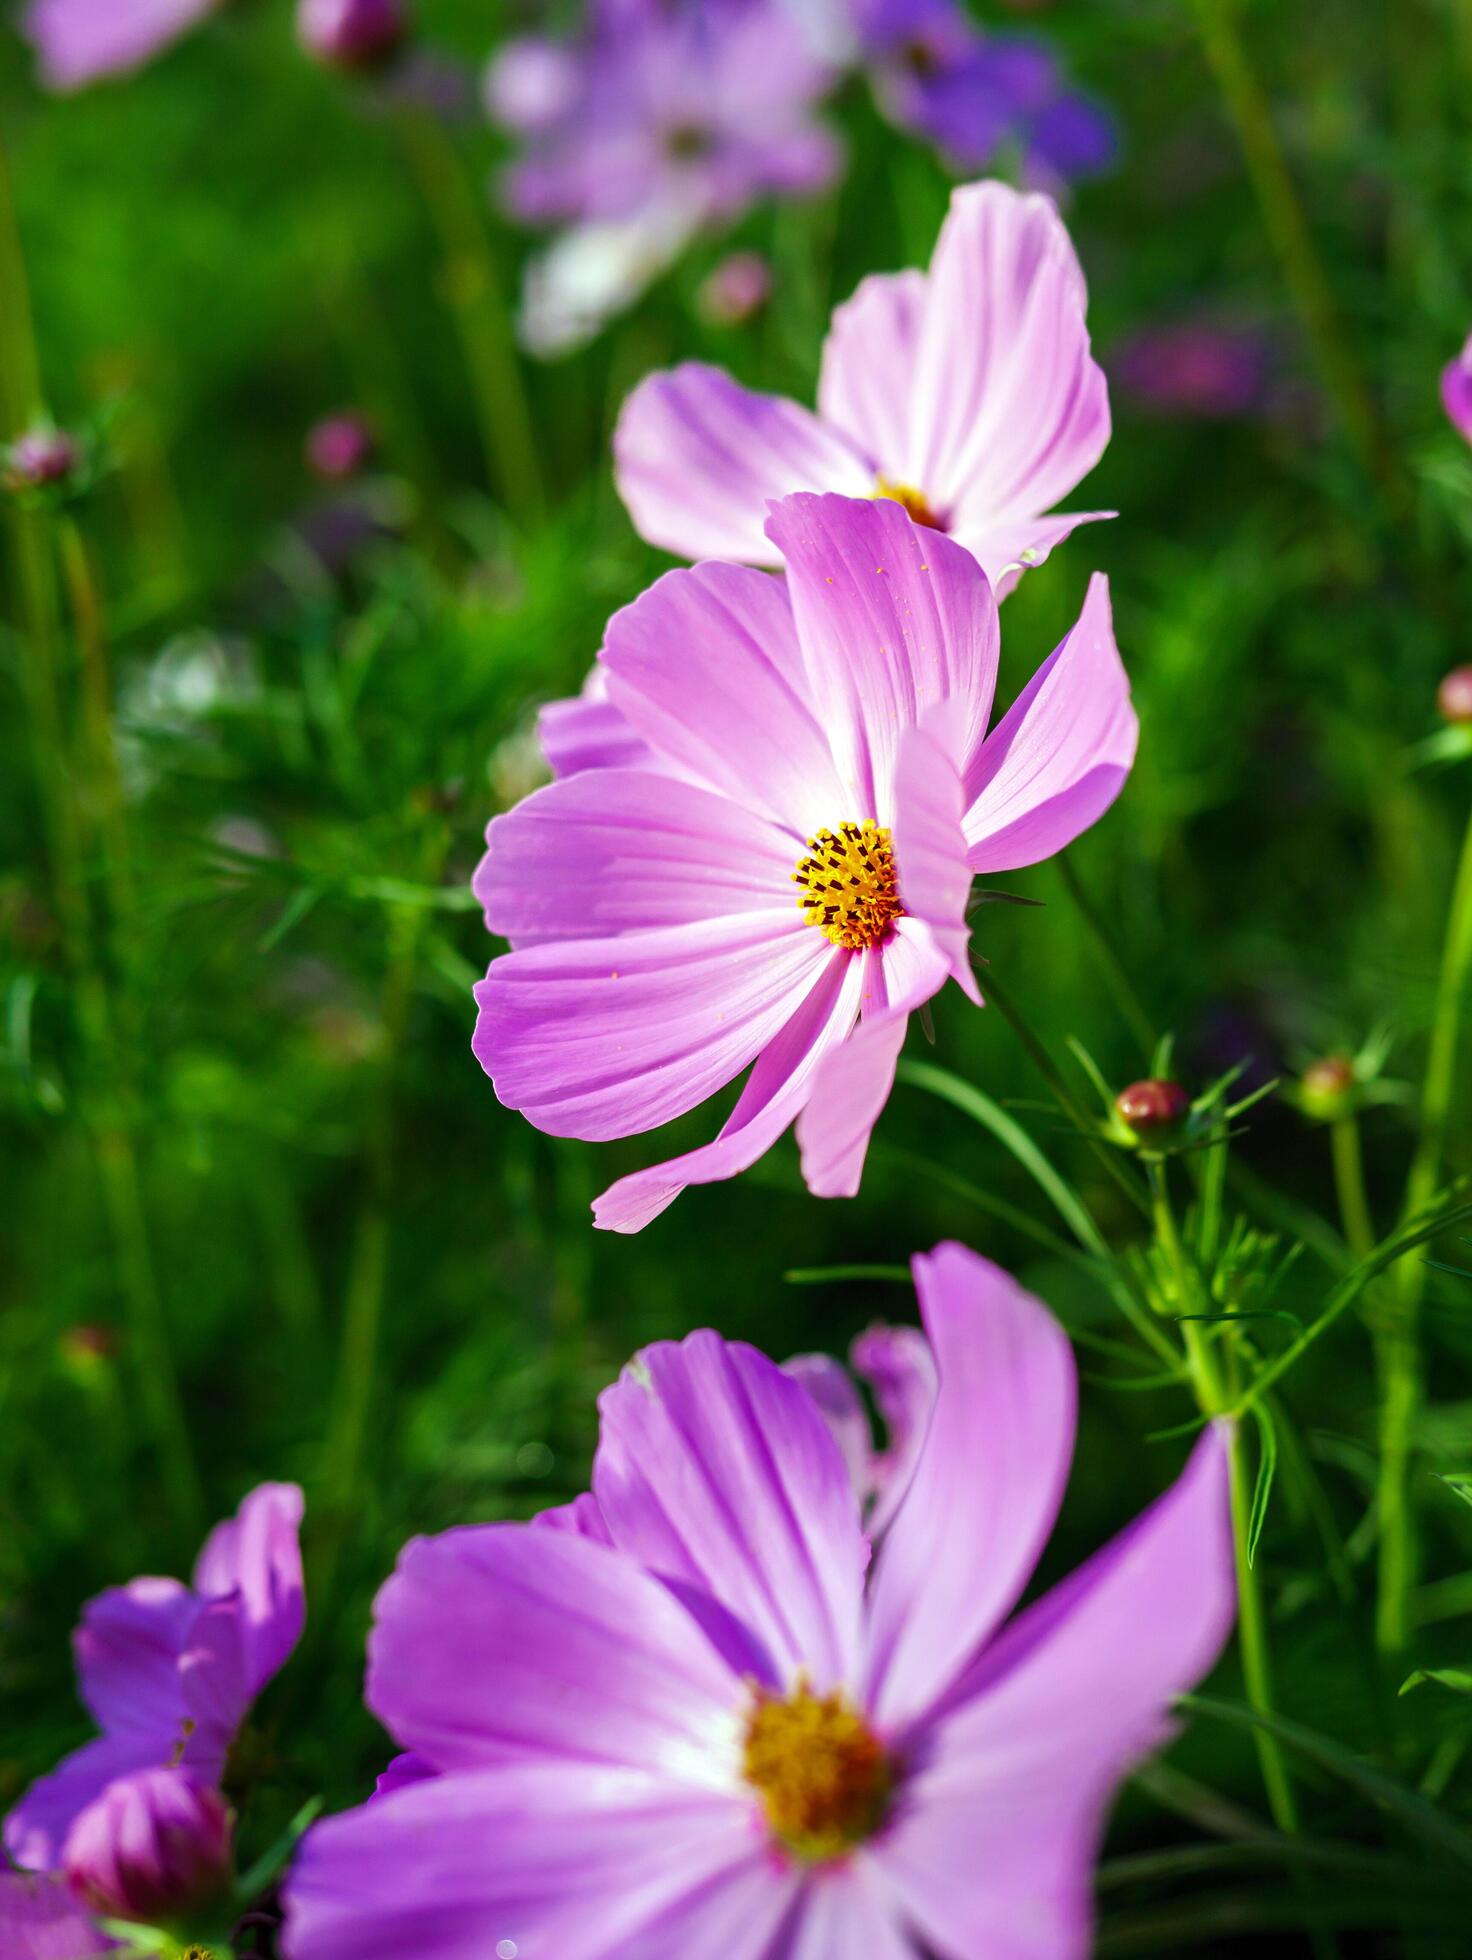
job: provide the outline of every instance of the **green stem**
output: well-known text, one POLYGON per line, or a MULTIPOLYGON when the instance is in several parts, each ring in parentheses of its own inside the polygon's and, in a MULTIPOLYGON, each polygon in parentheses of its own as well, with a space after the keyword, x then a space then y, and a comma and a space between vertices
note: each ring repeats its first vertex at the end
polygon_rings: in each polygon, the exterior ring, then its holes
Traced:
MULTIPOLYGON (((1410 1632, 1409 1598, 1415 1579, 1414 1517, 1408 1478, 1412 1440, 1420 1400, 1421 1378, 1418 1323, 1427 1270, 1423 1257, 1408 1257, 1399 1266, 1382 1316, 1377 1345, 1381 1382, 1380 1458, 1378 1484, 1379 1548, 1376 1636, 1380 1653, 1392 1658, 1404 1652, 1410 1632)), ((1421 1099, 1419 1135, 1406 1186, 1402 1221, 1408 1223, 1425 1211, 1438 1189, 1455 1082, 1460 1025, 1472 956, 1472 815, 1469 811, 1450 905, 1421 1099)))
POLYGON ((487 235, 484 218, 459 157, 441 124, 431 116, 409 115, 401 123, 403 141, 443 252, 446 295, 460 334, 489 472, 500 485, 508 507, 518 518, 534 520, 546 512, 547 500, 538 460, 539 452, 506 297, 487 235))
POLYGON ((87 778, 91 784, 115 929, 132 924, 134 890, 126 809, 113 729, 111 690, 107 659, 105 614, 99 586, 88 548, 78 525, 69 514, 58 519, 58 546, 81 664, 82 715, 88 753, 87 778))
POLYGON ((1341 1222, 1346 1241, 1357 1262, 1367 1259, 1375 1249, 1376 1237, 1364 1181, 1362 1152, 1357 1118, 1352 1111, 1330 1125, 1330 1140, 1335 1187, 1341 1222))
POLYGON ((1115 951, 1098 910, 1079 876, 1070 853, 1064 853, 1055 860, 1062 882, 1082 922, 1105 980, 1117 1007, 1148 1062, 1155 1052, 1156 1034, 1127 972, 1115 951))
POLYGON ((1204 48, 1235 130, 1263 221, 1322 379, 1348 437, 1368 474, 1379 484, 1391 508, 1399 513, 1410 500, 1400 467, 1384 436, 1375 403, 1358 361, 1350 347, 1335 298, 1274 126, 1270 105, 1253 68, 1237 19, 1237 0, 1192 0, 1204 48))

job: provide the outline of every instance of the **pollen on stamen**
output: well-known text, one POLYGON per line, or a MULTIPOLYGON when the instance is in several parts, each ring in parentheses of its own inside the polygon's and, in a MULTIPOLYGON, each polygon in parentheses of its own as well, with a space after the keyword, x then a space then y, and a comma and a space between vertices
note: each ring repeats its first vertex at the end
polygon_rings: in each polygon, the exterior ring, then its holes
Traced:
POLYGON ((946 530, 946 523, 935 510, 922 490, 880 474, 877 478, 873 495, 875 499, 887 499, 899 503, 909 514, 914 522, 922 526, 939 530, 946 530))
POLYGON ((808 840, 808 854, 799 863, 792 879, 801 889, 799 905, 809 923, 815 925, 835 945, 855 952, 883 942, 904 912, 899 896, 898 879, 890 831, 871 820, 841 823, 836 830, 824 829, 808 840))
POLYGON ((747 1724, 743 1757, 743 1775, 759 1795, 771 1832, 792 1855, 809 1863, 838 1859, 873 1833, 883 1821, 894 1779, 894 1768, 888 1753, 857 1710, 838 1691, 819 1697, 802 1683, 785 1699, 760 1690, 747 1724))

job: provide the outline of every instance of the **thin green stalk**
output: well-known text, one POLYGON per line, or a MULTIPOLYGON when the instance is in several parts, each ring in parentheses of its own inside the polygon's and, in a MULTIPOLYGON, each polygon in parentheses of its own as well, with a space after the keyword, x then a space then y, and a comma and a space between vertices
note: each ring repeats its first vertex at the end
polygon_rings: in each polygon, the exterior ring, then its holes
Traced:
MULTIPOLYGON (((1381 1379, 1380 1458, 1378 1484, 1379 1547, 1376 1634, 1379 1651, 1391 1658, 1404 1652, 1410 1633, 1409 1597, 1415 1580, 1414 1524, 1409 1479, 1412 1437, 1420 1402, 1421 1376, 1418 1323, 1427 1270, 1423 1257, 1411 1257, 1399 1264, 1383 1315, 1377 1345, 1381 1379)), ((1469 811, 1449 911, 1421 1099, 1419 1135, 1406 1186, 1402 1221, 1410 1222, 1427 1209, 1439 1186, 1453 1094, 1463 1004, 1472 963, 1472 815, 1469 811)))
POLYGON ((522 520, 535 520, 545 512, 547 500, 539 463, 539 453, 506 295, 488 240, 484 217, 454 146, 441 124, 429 115, 409 115, 400 122, 404 144, 443 252, 446 295, 460 333, 488 467, 511 511, 522 520))
POLYGON ((1399 514, 1409 501, 1400 465, 1385 438, 1372 393, 1351 346, 1330 284, 1274 126, 1271 107, 1254 70, 1237 19, 1237 0, 1191 0, 1203 45, 1237 136, 1266 230, 1277 257, 1289 295, 1303 325, 1314 361, 1347 435, 1367 473, 1380 486, 1391 509, 1399 514))
POLYGON ((0 131, 0 402, 9 424, 0 434, 7 437, 41 410, 39 366, 24 253, 7 150, 0 131))
POLYGON ((1055 860, 1064 886, 1084 926, 1095 956, 1117 1008, 1147 1060, 1154 1055, 1157 1038, 1149 1017, 1112 943, 1096 906, 1080 878, 1070 853, 1065 852, 1055 860))
POLYGON ((99 584, 85 540, 75 519, 64 513, 57 524, 58 549, 81 663, 81 696, 88 765, 86 776, 92 789, 115 928, 130 926, 133 914, 133 879, 125 802, 113 728, 111 690, 107 658, 105 613, 99 584))
POLYGON ((1362 1151, 1357 1117, 1352 1111, 1334 1121, 1330 1127, 1330 1143, 1337 1203, 1346 1241, 1356 1261, 1363 1261, 1371 1255, 1377 1242, 1364 1181, 1362 1151))

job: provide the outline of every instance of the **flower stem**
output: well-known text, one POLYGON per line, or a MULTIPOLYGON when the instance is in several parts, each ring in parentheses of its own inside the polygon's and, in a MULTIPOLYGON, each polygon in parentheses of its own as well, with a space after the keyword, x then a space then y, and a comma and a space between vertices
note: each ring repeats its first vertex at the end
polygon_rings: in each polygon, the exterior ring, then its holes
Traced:
POLYGON ((1117 956, 1096 906, 1080 878, 1070 854, 1066 852, 1055 859, 1064 887, 1079 915, 1116 1006, 1148 1062, 1156 1048, 1156 1033, 1124 966, 1117 956))
POLYGON ((1351 1112, 1333 1122, 1330 1127, 1330 1143, 1337 1201, 1346 1241, 1355 1260, 1361 1262, 1370 1257, 1377 1241, 1365 1187, 1358 1118, 1351 1112))
POLYGON ((457 323, 474 398, 488 470, 500 487, 507 506, 518 518, 535 520, 545 512, 547 499, 539 465, 535 433, 503 284, 490 247, 483 217, 459 157, 441 125, 430 115, 410 115, 401 120, 402 140, 443 252, 446 297, 457 323))
MULTIPOLYGON (((1414 1518, 1408 1479, 1412 1437, 1420 1399, 1419 1310, 1427 1276, 1424 1256, 1411 1256, 1399 1263, 1385 1303, 1377 1345, 1381 1385, 1380 1455, 1378 1484, 1379 1550, 1376 1637, 1381 1654, 1392 1657, 1402 1653, 1409 1639, 1409 1598, 1415 1575, 1414 1518)), ((1402 1222, 1413 1220, 1431 1203, 1439 1183, 1455 1077, 1463 999, 1472 965, 1472 815, 1469 811, 1449 910, 1421 1100, 1419 1138, 1407 1179, 1402 1222)))
POLYGON ((1202 42, 1238 140, 1268 236, 1279 261, 1288 293, 1303 325, 1313 358, 1347 435, 1368 475, 1379 485, 1389 507, 1398 514, 1409 502, 1401 469, 1385 437, 1370 388, 1347 339, 1342 319, 1274 125, 1270 106, 1254 70, 1237 20, 1237 0, 1193 0, 1202 42))

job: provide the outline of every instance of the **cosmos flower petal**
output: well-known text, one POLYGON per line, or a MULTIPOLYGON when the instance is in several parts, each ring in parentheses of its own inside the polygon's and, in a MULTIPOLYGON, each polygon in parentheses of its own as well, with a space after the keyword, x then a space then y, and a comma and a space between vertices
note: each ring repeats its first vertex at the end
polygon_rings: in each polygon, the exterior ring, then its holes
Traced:
POLYGON ((91 1916, 79 1906, 60 1874, 33 1875, 0 1871, 0 1953, 8 1960, 85 1960, 85 1956, 116 1950, 117 1943, 102 1935, 91 1916))
POLYGON ((777 566, 781 560, 762 532, 767 502, 795 490, 831 490, 862 497, 873 489, 874 468, 843 435, 808 410, 780 397, 752 393, 712 366, 690 362, 643 380, 624 404, 613 439, 617 486, 638 532, 650 542, 683 557, 777 566))
POLYGON ((843 816, 892 822, 895 772, 902 735, 941 700, 955 699, 960 726, 960 761, 966 767, 986 728, 1000 653, 997 610, 988 584, 972 556, 940 533, 915 524, 900 504, 888 498, 867 501, 802 494, 784 498, 772 508, 766 530, 786 561, 798 636, 817 713, 855 807, 843 816))
POLYGON ((401 1753, 394 1757, 376 1779, 374 1793, 369 1802, 381 1800, 415 1784, 431 1779, 440 1773, 423 1757, 412 1751, 401 1753))
POLYGON ((398 1743, 447 1773, 548 1753, 579 1762, 639 1768, 695 1790, 732 1787, 739 1770, 737 1713, 746 1699, 739 1679, 664 1586, 630 1559, 581 1535, 514 1524, 469 1526, 409 1543, 378 1597, 369 1648, 367 1703, 398 1743))
POLYGON ((903 460, 908 456, 908 418, 927 289, 926 275, 916 269, 892 275, 872 275, 860 283, 853 296, 834 311, 823 349, 817 400, 821 415, 875 461, 876 472, 898 479, 903 460))
POLYGON ((479 1013, 473 1047, 502 1101, 548 1133, 598 1139, 637 1134, 684 1114, 728 1083, 786 1026, 825 968, 834 950, 792 904, 778 911, 752 912, 618 937, 543 944, 496 959, 476 991, 479 1013))
POLYGON ((1020 194, 999 182, 982 182, 957 189, 931 261, 925 325, 919 349, 905 480, 922 487, 934 506, 968 529, 980 514, 1010 517, 1042 512, 1072 489, 1102 455, 1110 434, 1107 382, 1090 353, 1083 279, 1066 229, 1049 198, 1020 194))
POLYGON ((786 825, 799 846, 820 827, 844 820, 840 786, 828 740, 816 719, 796 634, 791 600, 784 582, 746 567, 709 564, 669 573, 610 622, 601 659, 611 699, 654 751, 685 773, 786 825))
POLYGON ((1038 517, 998 518, 983 510, 971 517, 963 509, 952 524, 952 535, 976 556, 988 574, 999 602, 1014 590, 1024 571, 1042 564, 1056 545, 1066 540, 1080 524, 1111 520, 1116 514, 1111 511, 1067 512, 1038 517))
POLYGON ((874 1453, 871 1423, 852 1374, 837 1359, 822 1353, 807 1353, 793 1356, 781 1364, 784 1373, 800 1384, 814 1402, 839 1448, 849 1472, 851 1482, 861 1504, 866 1501, 873 1486, 874 1453))
POLYGON ((176 1664, 201 1602, 176 1579, 143 1576, 122 1586, 109 1588, 88 1602, 72 1640, 81 1698, 100 1727, 122 1733, 133 1732, 175 1739, 182 1711, 176 1664))
MULTIPOLYGON (((962 702, 954 697, 928 710, 920 725, 904 731, 900 740, 895 782, 893 834, 901 897, 909 922, 926 925, 944 959, 945 969, 975 1004, 982 1002, 970 959, 970 928, 966 918, 972 882, 962 821, 966 803, 961 760, 969 734, 962 702)), ((919 1005, 914 997, 903 1004, 919 1005)))
POLYGON ((55 1868, 72 1821, 116 1778, 160 1763, 180 1738, 177 1728, 164 1743, 143 1729, 135 1729, 121 1734, 101 1736, 64 1757, 56 1769, 32 1783, 5 1819, 4 1847, 16 1864, 31 1871, 55 1868))
POLYGON ((881 1863, 862 1851, 836 1867, 814 1873, 806 1887, 800 1909, 777 1944, 762 1960, 874 1960, 923 1960, 922 1951, 906 1930, 901 1897, 881 1863))
POLYGON ((300 1543, 304 1501, 302 1490, 294 1484, 266 1483, 249 1492, 234 1517, 215 1527, 201 1551, 194 1574, 194 1590, 203 1595, 237 1595, 246 1696, 251 1700, 284 1663, 299 1641, 305 1621, 305 1599, 300 1543))
POLYGON ((860 1525, 858 1500, 843 1456, 807 1391, 758 1351, 703 1330, 678 1344, 663 1342, 641 1351, 600 1399, 600 1437, 592 1486, 618 1549, 665 1579, 710 1594, 757 1636, 784 1686, 805 1675, 819 1694, 854 1677, 867 1549, 860 1525))
POLYGON ((595 1497, 585 1491, 567 1504, 550 1508, 537 1514, 530 1522, 537 1528, 570 1532, 609 1546, 613 1542, 595 1497))
MULTIPOLYGON (((908 1028, 908 1014, 900 1013, 866 1019, 846 1041, 831 1050, 816 1074, 811 1097, 797 1120, 796 1130, 804 1182, 814 1197, 851 1198, 858 1193, 871 1134, 893 1086, 898 1057, 908 1028)), ((946 971, 942 960, 937 964, 942 982, 946 971)))
POLYGON ((284 1953, 290 1960, 490 1960, 499 1950, 529 1960, 662 1960, 677 1952, 762 1960, 773 1931, 789 1909, 799 1881, 774 1875, 743 1801, 648 1774, 569 1758, 435 1778, 316 1826, 304 1839, 287 1884, 284 1953))
POLYGON ((580 695, 544 703, 537 716, 537 737, 547 765, 555 779, 592 768, 665 767, 619 709, 608 698, 606 669, 595 663, 580 695))
POLYGON ((731 1115, 715 1141, 656 1166, 622 1178, 594 1202, 594 1219, 601 1229, 636 1232, 667 1208, 687 1185, 723 1181, 750 1167, 788 1129, 811 1095, 816 1072, 825 1054, 849 1032, 858 1013, 863 971, 861 962, 835 954, 821 934, 804 925, 801 929, 829 955, 808 996, 780 1033, 762 1052, 731 1115))
POLYGON ((66 93, 147 62, 212 11, 218 0, 33 0, 22 17, 21 31, 37 50, 43 83, 49 88, 66 93))
POLYGON ((914 1721, 931 1709, 1021 1594, 1052 1528, 1065 1485, 1074 1436, 1076 1379, 1068 1337, 1047 1309, 1000 1268, 957 1244, 947 1243, 913 1261, 924 1326, 936 1359, 939 1387, 929 1428, 906 1494, 879 1551, 870 1591, 866 1696, 877 1717, 894 1729, 914 1721))
POLYGON ((1444 408, 1453 426, 1464 439, 1472 443, 1472 337, 1468 338, 1460 355, 1443 369, 1441 379, 1441 397, 1444 408))
POLYGON ((519 947, 689 923, 797 903, 793 887, 794 856, 791 835, 729 798, 685 781, 638 770, 606 769, 580 773, 535 792, 489 825, 486 849, 472 886, 485 911, 487 927, 519 947))
POLYGON ((854 1338, 849 1355, 855 1372, 868 1382, 886 1431, 886 1448, 876 1455, 873 1466, 875 1504, 867 1523, 872 1538, 878 1543, 902 1503, 929 1430, 938 1390, 935 1356, 923 1333, 915 1327, 876 1324, 854 1338))
POLYGON ((1171 1703, 1211 1669, 1236 1611, 1225 1437, 1211 1431, 1198 1446, 1177 1484, 1098 1554, 1016 1619, 959 1686, 956 1705, 935 1726, 903 1816, 881 1849, 886 1870, 903 1891, 917 1926, 942 1954, 993 1953, 1017 1960, 1081 1960, 1091 1949, 1091 1873, 1110 1796, 1134 1763, 1165 1739, 1171 1703))
POLYGON ((1107 579, 1096 573, 1076 625, 1043 664, 987 738, 966 777, 968 860, 973 871, 996 872, 1033 864, 1062 850, 1109 809, 1133 765, 1139 727, 1114 637, 1107 579))

